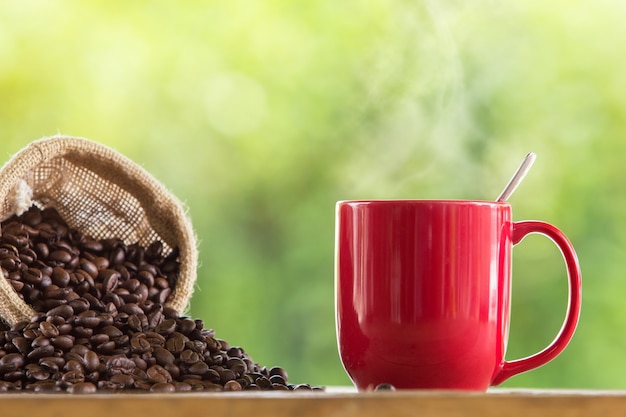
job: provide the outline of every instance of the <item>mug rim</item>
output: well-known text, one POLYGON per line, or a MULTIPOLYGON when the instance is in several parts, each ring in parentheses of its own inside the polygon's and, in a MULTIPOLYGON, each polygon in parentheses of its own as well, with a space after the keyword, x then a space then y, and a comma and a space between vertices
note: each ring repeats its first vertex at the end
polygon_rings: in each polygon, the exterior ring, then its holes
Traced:
POLYGON ((372 204, 377 205, 407 204, 416 205, 460 205, 483 206, 500 206, 509 207, 511 206, 509 202, 502 202, 486 200, 458 199, 356 199, 354 200, 341 200, 337 201, 336 205, 356 204, 361 205, 363 204, 368 205, 372 204))

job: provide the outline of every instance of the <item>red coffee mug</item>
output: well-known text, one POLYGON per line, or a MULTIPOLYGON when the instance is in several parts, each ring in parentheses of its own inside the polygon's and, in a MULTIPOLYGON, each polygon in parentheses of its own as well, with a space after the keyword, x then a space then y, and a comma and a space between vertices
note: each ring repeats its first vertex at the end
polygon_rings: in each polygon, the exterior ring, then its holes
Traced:
POLYGON ((490 386, 499 384, 514 375, 544 365, 563 351, 573 335, 579 318, 581 303, 581 275, 576 254, 567 237, 553 225, 538 221, 512 222, 511 205, 497 202, 452 200, 371 200, 337 202, 335 272, 336 326, 340 358, 347 373, 359 390, 371 389, 381 384, 390 384, 399 389, 449 389, 485 391, 490 386), (531 232, 546 235, 560 248, 566 263, 569 283, 569 301, 564 322, 558 335, 550 345, 537 354, 514 361, 505 361, 505 353, 509 328, 512 248, 531 232))

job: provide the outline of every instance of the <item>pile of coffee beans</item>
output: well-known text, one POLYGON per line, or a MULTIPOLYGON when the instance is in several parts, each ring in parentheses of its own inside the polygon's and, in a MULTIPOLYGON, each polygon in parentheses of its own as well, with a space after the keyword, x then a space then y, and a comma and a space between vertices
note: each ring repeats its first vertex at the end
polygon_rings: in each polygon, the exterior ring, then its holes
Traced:
POLYGON ((20 216, 14 216, 1 223, 0 248, 0 267, 4 278, 10 282, 17 292, 37 313, 30 321, 18 323, 0 332, 0 391, 25 390, 29 391, 82 393, 139 390, 157 392, 271 390, 321 390, 306 384, 288 384, 286 371, 279 367, 269 368, 259 365, 243 350, 215 337, 214 330, 205 329, 202 320, 182 316, 163 305, 176 284, 179 267, 176 250, 165 256, 161 242, 155 242, 144 248, 138 244, 128 244, 118 239, 95 240, 68 226, 53 208, 41 210, 35 206, 20 216))

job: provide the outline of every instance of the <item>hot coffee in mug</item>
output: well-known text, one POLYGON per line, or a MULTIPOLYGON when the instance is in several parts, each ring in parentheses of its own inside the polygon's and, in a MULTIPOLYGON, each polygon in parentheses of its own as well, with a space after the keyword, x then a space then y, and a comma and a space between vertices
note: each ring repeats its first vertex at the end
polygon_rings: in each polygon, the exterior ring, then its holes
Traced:
POLYGON ((337 341, 341 360, 346 371, 359 390, 371 389, 381 384, 390 384, 399 389, 452 389, 485 391, 489 386, 497 385, 514 375, 541 366, 558 356, 570 341, 578 321, 581 303, 581 275, 575 251, 567 238, 559 229, 545 222, 531 221, 513 222, 509 203, 459 200, 372 200, 338 202, 336 209, 335 296, 337 341), (542 351, 523 359, 507 361, 505 355, 509 328, 512 248, 531 232, 547 236, 559 247, 565 260, 569 283, 569 301, 563 325, 555 340, 542 351))

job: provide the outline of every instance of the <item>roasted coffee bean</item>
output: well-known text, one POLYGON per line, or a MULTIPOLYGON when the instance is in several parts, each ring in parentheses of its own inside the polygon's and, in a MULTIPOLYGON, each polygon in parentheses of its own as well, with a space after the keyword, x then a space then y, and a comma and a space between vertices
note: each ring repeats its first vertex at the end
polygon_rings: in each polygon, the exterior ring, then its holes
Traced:
POLYGON ((86 370, 92 372, 97 370, 99 366, 100 362, 100 359, 98 355, 92 350, 87 350, 87 351, 84 355, 83 359, 86 370))
MULTIPOLYGON (((100 318, 94 315, 95 316, 82 316, 78 315, 75 321, 75 325, 82 327, 90 329, 92 329, 96 327, 100 324, 100 318)), ((87 312, 93 312, 93 310, 87 310, 87 312)))
POLYGON ((80 245, 83 250, 92 253, 99 253, 103 251, 103 244, 99 241, 88 238, 87 238, 80 245))
POLYGON ((182 352, 185 348, 185 344, 188 338, 180 333, 175 333, 170 336, 165 345, 168 350, 174 354, 178 354, 182 352))
POLYGON ((119 374, 123 374, 128 375, 132 373, 136 367, 136 363, 124 355, 117 355, 112 357, 107 361, 106 366, 108 372, 112 375, 119 374))
POLYGON ((89 339, 89 341, 92 345, 93 346, 101 345, 102 344, 110 341, 110 339, 108 335, 104 333, 97 333, 92 335, 89 339))
POLYGON ((30 344, 29 340, 24 337, 19 336, 14 338, 13 337, 12 343, 20 354, 26 354, 29 352, 30 348, 30 344))
POLYGON ((286 381, 288 378, 287 372, 282 368, 280 367, 274 367, 269 370, 269 375, 272 376, 279 376, 283 378, 286 381))
POLYGON ((164 304, 167 300, 171 293, 171 288, 165 288, 158 292, 156 296, 152 298, 155 302, 157 302, 161 304, 164 304))
POLYGON ((175 359, 175 355, 166 349, 161 347, 156 347, 153 351, 153 355, 156 359, 158 364, 162 366, 166 366, 165 365, 174 363, 175 359))
POLYGON ((64 373, 61 377, 61 381, 66 382, 71 384, 75 384, 79 383, 84 382, 85 378, 85 376, 83 372, 75 370, 71 370, 64 373))
POLYGON ((88 394, 95 393, 97 390, 97 386, 91 382, 80 382, 70 386, 67 390, 67 392, 71 393, 80 394, 88 394))
POLYGON ((238 381, 234 380, 228 380, 224 385, 224 390, 229 391, 240 391, 243 389, 241 385, 238 381))
POLYGON ((31 341, 31 347, 33 348, 37 348, 50 345, 50 339, 42 335, 40 335, 31 341))
POLYGON ((155 330, 159 333, 163 335, 169 335, 173 333, 176 329, 177 328, 176 321, 173 319, 165 319, 157 326, 155 330))
POLYGON ((110 381, 116 385, 116 388, 123 389, 133 388, 135 381, 134 377, 130 374, 117 373, 110 376, 110 381))
POLYGON ((49 345, 45 345, 41 346, 35 348, 27 354, 27 358, 30 360, 36 360, 46 356, 49 356, 53 354, 55 349, 54 346, 47 344, 49 345))
POLYGON ((96 265, 92 262, 84 258, 80 258, 79 263, 81 269, 90 275, 94 279, 98 277, 99 271, 96 265))
POLYGON ((96 346, 96 351, 100 354, 109 355, 114 353, 115 351, 116 345, 114 341, 108 341, 96 346))
POLYGON ((0 358, 0 373, 4 373, 16 370, 23 367, 25 364, 25 357, 20 353, 10 353, 0 358))
POLYGON ((105 292, 113 292, 117 287, 119 283, 121 276, 119 272, 115 270, 110 269, 107 269, 100 271, 99 276, 102 281, 102 287, 105 292))
POLYGON ((175 381, 173 381, 172 384, 175 388, 176 393, 177 392, 188 392, 192 390, 192 385, 185 382, 175 381))
POLYGON ((49 255, 48 259, 58 264, 63 264, 68 263, 72 260, 72 256, 70 252, 66 250, 53 250, 49 255))
POLYGON ((147 377, 148 375, 149 380, 155 383, 159 383, 159 382, 163 383, 167 382, 168 383, 172 381, 171 375, 166 369, 159 365, 153 365, 146 371, 147 377))
POLYGON ((47 369, 51 373, 55 373, 59 371, 63 367, 65 360, 61 357, 44 357, 39 360, 39 364, 43 367, 47 369))
POLYGON ((278 384, 282 385, 286 385, 286 381, 282 376, 278 375, 271 375, 269 379, 272 384, 273 385, 278 384))
POLYGON ((189 364, 193 364, 199 361, 199 357, 197 353, 192 350, 188 349, 182 351, 179 357, 179 359, 182 363, 189 364))
POLYGON ((42 282, 43 276, 41 270, 34 268, 29 268, 22 272, 23 279, 27 282, 33 284, 39 284, 42 282))
POLYGON ((156 383, 150 387, 150 392, 156 392, 161 393, 174 392, 176 391, 176 387, 171 383, 163 382, 158 382, 156 383))
POLYGON ((64 358, 68 360, 62 369, 65 371, 78 371, 84 373, 85 371, 85 367, 83 364, 84 360, 82 356, 77 354, 69 354, 64 358), (77 359, 72 359, 75 357, 77 359))
POLYGON ((206 374, 209 370, 209 365, 202 361, 197 361, 187 367, 189 373, 202 376, 206 374))
POLYGON ((262 377, 258 377, 255 381, 255 383, 260 389, 264 390, 268 390, 272 388, 272 382, 267 378, 263 376, 260 376, 262 377))
POLYGON ((122 336, 123 332, 118 328, 112 325, 108 325, 99 330, 106 335, 111 339, 114 339, 122 336))
POLYGON ((188 318, 182 318, 184 319, 178 321, 178 331, 183 334, 185 335, 189 335, 196 327, 196 325, 195 321, 188 318))
POLYGON ((69 302, 68 305, 69 306, 73 309, 76 314, 80 314, 82 312, 86 311, 90 308, 90 304, 89 303, 86 299, 82 298, 78 298, 69 302))
POLYGON ((46 312, 46 316, 51 317, 61 317, 66 320, 72 316, 73 316, 75 311, 71 304, 72 303, 68 304, 67 304, 59 306, 49 310, 46 312))
POLYGON ((27 384, 25 388, 30 391, 39 392, 59 392, 62 388, 58 384, 53 381, 46 380, 44 381, 39 381, 31 384, 27 384))
POLYGON ((131 352, 139 354, 149 351, 151 349, 151 345, 149 341, 144 337, 139 337, 135 336, 130 339, 130 346, 131 352))
POLYGON ((51 338, 55 337, 59 335, 59 331, 57 327, 53 324, 49 322, 45 321, 40 324, 40 330, 43 336, 47 338, 51 338))
POLYGON ((75 337, 70 335, 59 335, 59 336, 51 338, 51 342, 55 347, 60 349, 63 351, 69 351, 72 347, 74 344, 75 337))

